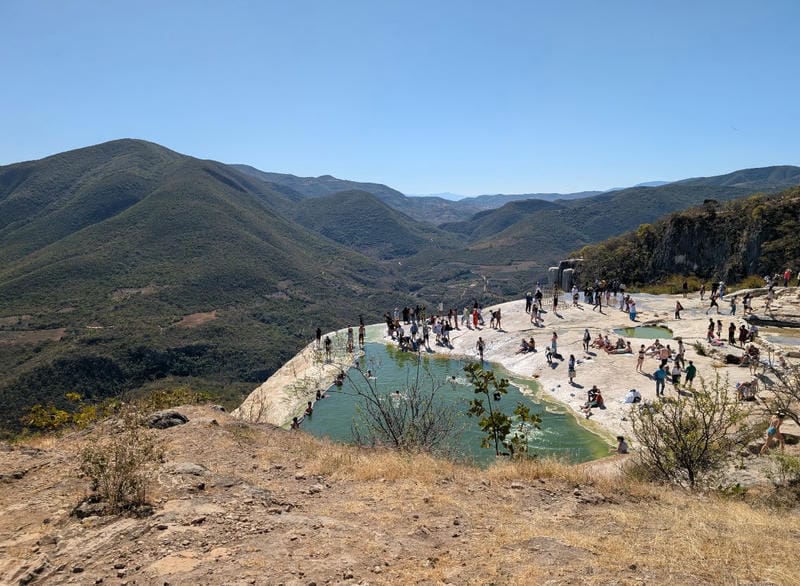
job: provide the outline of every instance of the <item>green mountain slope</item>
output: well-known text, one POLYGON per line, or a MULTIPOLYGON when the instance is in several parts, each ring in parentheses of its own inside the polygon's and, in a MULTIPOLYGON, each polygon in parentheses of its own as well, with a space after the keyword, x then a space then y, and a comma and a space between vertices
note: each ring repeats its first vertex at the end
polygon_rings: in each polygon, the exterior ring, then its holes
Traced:
POLYGON ((271 191, 268 185, 222 164, 182 156, 138 141, 119 141, 75 152, 59 158, 0 168, 3 186, 2 204, 17 217, 3 226, 0 243, 4 261, 0 273, 0 403, 7 407, 0 416, 0 427, 14 427, 23 409, 37 402, 64 403, 64 393, 75 391, 93 399, 154 384, 168 377, 178 377, 212 390, 224 390, 231 402, 279 366, 311 338, 314 327, 332 328, 356 321, 365 308, 394 306, 403 295, 389 292, 395 279, 391 269, 298 224, 276 211, 287 207, 287 194, 271 191), (72 163, 74 158, 91 161, 83 166, 72 163))
POLYGON ((766 167, 757 173, 752 169, 748 173, 751 179, 750 187, 734 187, 722 185, 731 179, 726 176, 717 179, 709 178, 699 185, 679 182, 656 187, 637 187, 607 193, 583 199, 553 202, 550 207, 530 205, 530 209, 504 207, 474 216, 469 222, 442 227, 463 234, 472 235, 469 247, 483 262, 498 262, 505 258, 519 258, 519 250, 535 250, 540 258, 550 263, 564 257, 571 251, 585 244, 596 242, 653 221, 667 213, 703 203, 706 199, 725 201, 747 196, 757 188, 764 191, 775 191, 780 183, 790 180, 794 175, 766 167))
POLYGON ((411 256, 435 242, 437 246, 455 246, 457 239, 450 234, 428 225, 421 225, 409 217, 385 204, 372 194, 363 191, 351 190, 299 202, 292 217, 300 224, 349 248, 379 259, 390 259, 411 256))
POLYGON ((742 187, 753 190, 778 189, 790 187, 800 184, 800 167, 792 166, 770 166, 772 167, 746 169, 719 176, 685 179, 677 183, 704 186, 742 187))
POLYGON ((751 275, 782 273, 788 266, 797 271, 800 263, 800 188, 795 187, 778 194, 759 194, 720 205, 710 204, 671 214, 653 223, 640 226, 635 230, 595 245, 585 247, 574 254, 584 258, 582 274, 587 278, 621 278, 630 283, 650 283, 674 274, 695 275, 705 279, 736 281, 751 275))

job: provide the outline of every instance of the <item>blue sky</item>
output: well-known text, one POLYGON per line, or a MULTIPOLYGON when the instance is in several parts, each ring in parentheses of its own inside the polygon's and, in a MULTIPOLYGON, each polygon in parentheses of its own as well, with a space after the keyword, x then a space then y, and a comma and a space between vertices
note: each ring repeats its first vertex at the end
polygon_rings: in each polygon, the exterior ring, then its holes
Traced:
POLYGON ((454 192, 463 194, 578 191, 728 172, 739 168, 800 163, 800 3, 796 1, 495 1, 383 1, 317 0, 194 2, 0 0, 0 166, 122 137, 145 138, 191 156, 254 165, 262 170, 386 183, 406 193, 454 192))

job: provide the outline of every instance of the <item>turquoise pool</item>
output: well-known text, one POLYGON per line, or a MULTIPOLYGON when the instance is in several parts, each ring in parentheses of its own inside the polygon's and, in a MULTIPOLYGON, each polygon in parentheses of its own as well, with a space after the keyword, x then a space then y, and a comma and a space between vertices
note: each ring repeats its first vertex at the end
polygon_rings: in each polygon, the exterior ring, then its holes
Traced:
MULTIPOLYGON (((480 447, 482 435, 477 419, 466 415, 468 401, 476 395, 468 384, 463 369, 465 362, 434 355, 403 352, 382 343, 373 342, 366 345, 366 356, 360 360, 362 371, 371 370, 375 377, 371 382, 379 394, 387 400, 402 400, 402 396, 392 398, 396 390, 402 391, 419 374, 424 389, 430 389, 432 384, 442 385, 439 395, 443 406, 456 414, 457 432, 449 449, 456 458, 486 465, 494 460, 494 450, 480 447)), ((510 415, 519 401, 543 417, 541 429, 527 430, 529 451, 544 456, 554 456, 576 463, 609 455, 609 447, 606 441, 581 426, 566 408, 552 403, 545 405, 535 399, 539 389, 534 381, 515 380, 501 370, 496 373, 509 379, 512 384, 509 392, 492 405, 510 415)), ((333 386, 326 391, 326 398, 316 403, 312 417, 303 422, 302 429, 315 435, 345 442, 352 441, 353 424, 359 421, 361 406, 353 385, 366 385, 364 378, 351 368, 351 375, 342 387, 333 386)))

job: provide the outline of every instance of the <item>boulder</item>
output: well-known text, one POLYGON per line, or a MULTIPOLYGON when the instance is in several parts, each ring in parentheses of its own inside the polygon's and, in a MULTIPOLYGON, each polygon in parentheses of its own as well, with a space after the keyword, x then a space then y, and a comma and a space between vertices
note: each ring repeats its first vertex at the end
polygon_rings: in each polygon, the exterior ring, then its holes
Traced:
POLYGON ((187 417, 174 410, 165 410, 156 412, 150 415, 147 420, 147 426, 156 429, 164 429, 175 426, 184 424, 189 421, 187 417))

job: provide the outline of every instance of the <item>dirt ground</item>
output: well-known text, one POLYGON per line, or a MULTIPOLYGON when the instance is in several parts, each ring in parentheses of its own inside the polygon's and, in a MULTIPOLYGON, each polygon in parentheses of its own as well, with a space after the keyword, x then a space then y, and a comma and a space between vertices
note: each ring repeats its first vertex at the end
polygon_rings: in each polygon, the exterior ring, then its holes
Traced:
POLYGON ((116 433, 110 423, 62 437, 26 444, 0 445, 0 584, 283 584, 288 585, 365 584, 797 584, 800 577, 793 558, 800 534, 800 519, 796 513, 767 511, 739 502, 690 496, 664 488, 630 484, 618 474, 624 460, 610 459, 589 466, 542 468, 540 464, 503 464, 483 471, 421 456, 405 456, 324 443, 304 433, 243 422, 210 407, 179 407, 189 423, 153 432, 166 447, 164 462, 157 467, 150 495, 153 511, 140 517, 99 515, 84 506, 82 519, 71 512, 88 494, 89 480, 78 475, 80 448, 116 433), (770 526, 785 536, 766 550, 754 539, 770 526))

